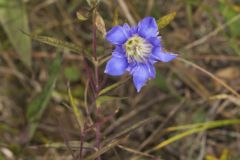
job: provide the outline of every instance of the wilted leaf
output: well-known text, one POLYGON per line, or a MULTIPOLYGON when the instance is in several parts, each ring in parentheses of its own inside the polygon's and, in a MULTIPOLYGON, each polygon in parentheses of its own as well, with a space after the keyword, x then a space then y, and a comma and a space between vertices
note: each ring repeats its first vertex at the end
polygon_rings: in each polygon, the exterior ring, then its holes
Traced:
POLYGON ((175 18, 176 14, 176 12, 171 12, 173 13, 168 14, 161 18, 157 21, 158 27, 160 29, 164 28, 165 27, 175 18))
POLYGON ((99 13, 100 12, 96 12, 95 23, 97 28, 103 35, 104 38, 106 34, 106 30, 105 23, 102 17, 99 13))
POLYGON ((53 91, 56 81, 61 69, 62 55, 63 54, 58 54, 51 67, 51 71, 50 72, 48 81, 44 87, 42 92, 37 96, 32 101, 29 105, 27 109, 27 117, 29 125, 28 130, 28 140, 30 140, 35 132, 36 129, 38 125, 38 122, 42 116, 50 99, 52 91, 53 91))
POLYGON ((0 0, 0 22, 2 25, 9 39, 13 46, 20 56, 20 58, 26 65, 30 66, 31 64, 31 40, 28 36, 24 35, 21 31, 28 32, 30 32, 28 24, 28 20, 27 13, 24 3, 20 0, 0 0))
POLYGON ((224 94, 218 94, 220 95, 213 96, 208 99, 213 100, 220 100, 224 99, 228 100, 233 103, 239 106, 240 106, 240 98, 230 95, 224 94))
POLYGON ((237 79, 240 77, 240 71, 239 67, 226 67, 228 68, 224 68, 217 71, 216 74, 218 77, 230 80, 237 79))

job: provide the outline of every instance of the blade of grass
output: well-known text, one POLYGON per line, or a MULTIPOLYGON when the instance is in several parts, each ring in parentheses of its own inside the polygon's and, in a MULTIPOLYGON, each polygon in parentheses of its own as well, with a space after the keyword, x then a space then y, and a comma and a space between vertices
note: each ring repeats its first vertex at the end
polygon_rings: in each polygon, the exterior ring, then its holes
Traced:
POLYGON ((240 119, 235 119, 231 120, 223 120, 211 122, 208 122, 204 123, 199 127, 191 129, 188 130, 178 134, 172 137, 171 137, 157 145, 148 151, 148 152, 152 152, 160 149, 170 144, 187 136, 191 135, 195 133, 201 132, 206 130, 209 129, 220 127, 228 125, 238 124, 240 123, 240 119))
MULTIPOLYGON (((189 129, 186 131, 184 131, 174 136, 169 138, 152 148, 144 152, 145 153, 150 153, 154 151, 156 151, 172 143, 185 137, 193 134, 196 133, 202 132, 208 130, 206 129, 211 129, 228 125, 238 124, 240 123, 240 119, 232 119, 228 120, 221 120, 209 122, 201 123, 186 125, 179 126, 175 127, 170 127, 165 130, 165 131, 170 132, 168 131, 184 130, 189 129)), ((131 158, 129 159, 132 160, 138 160, 139 158, 139 156, 138 155, 131 158)))
POLYGON ((232 122, 230 121, 240 121, 237 119, 233 120, 221 120, 217 121, 207 122, 199 123, 186 125, 182 125, 174 127, 170 127, 166 128, 166 130, 164 131, 171 132, 173 131, 184 130, 198 128, 204 127, 206 124, 207 123, 208 123, 209 126, 224 124, 228 125, 228 124, 232 122))
POLYGON ((206 70, 199 66, 195 64, 194 63, 182 58, 178 57, 177 56, 177 60, 178 60, 195 68, 206 74, 220 84, 229 91, 233 94, 237 96, 239 99, 240 97, 240 95, 232 88, 228 85, 222 80, 206 70))

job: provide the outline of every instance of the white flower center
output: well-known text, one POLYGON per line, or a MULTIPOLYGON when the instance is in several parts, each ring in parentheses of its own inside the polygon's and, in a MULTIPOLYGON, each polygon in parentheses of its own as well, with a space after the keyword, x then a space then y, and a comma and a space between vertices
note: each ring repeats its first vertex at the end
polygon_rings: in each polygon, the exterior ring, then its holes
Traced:
POLYGON ((125 42, 124 46, 126 50, 127 58, 128 56, 128 61, 130 62, 134 61, 141 62, 145 61, 151 52, 152 50, 152 45, 143 38, 139 36, 135 35, 134 35, 125 42))

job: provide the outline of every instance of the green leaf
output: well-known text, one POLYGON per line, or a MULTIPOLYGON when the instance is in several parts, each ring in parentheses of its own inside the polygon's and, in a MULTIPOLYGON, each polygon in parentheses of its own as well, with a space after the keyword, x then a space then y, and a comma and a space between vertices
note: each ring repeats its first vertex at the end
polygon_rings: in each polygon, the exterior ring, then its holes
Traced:
POLYGON ((129 78, 123 81, 118 82, 106 87, 107 88, 104 88, 99 92, 99 96, 103 95, 103 94, 107 93, 112 90, 118 87, 124 83, 129 80, 129 78))
POLYGON ((70 87, 68 87, 68 93, 69 99, 71 106, 73 109, 74 114, 76 118, 82 132, 83 132, 84 128, 84 123, 85 119, 83 114, 78 108, 72 95, 70 87))
POLYGON ((68 50, 78 53, 80 52, 81 54, 83 50, 82 51, 81 47, 72 43, 63 41, 55 38, 45 36, 33 35, 29 35, 28 33, 24 33, 30 36, 32 38, 40 42, 53 46, 59 48, 70 49, 68 50))
POLYGON ((71 81, 75 81, 79 80, 80 76, 80 72, 78 68, 73 66, 68 66, 70 67, 66 67, 64 70, 64 74, 67 78, 67 79, 71 81))
POLYGON ((20 58, 27 66, 31 66, 31 40, 28 36, 24 35, 21 31, 28 32, 30 32, 28 21, 27 12, 24 4, 23 1, 19 0, 0 0, 0 22, 2 25, 11 43, 17 52, 20 56, 20 58))
POLYGON ((173 13, 170 13, 161 18, 157 21, 158 27, 160 29, 164 28, 165 27, 175 18, 176 14, 176 12, 171 12, 173 13))
POLYGON ((99 107, 100 107, 102 103, 109 101, 116 100, 125 99, 128 97, 121 97, 107 96, 101 96, 97 98, 96 102, 96 106, 99 107))
POLYGON ((120 85, 121 85, 122 82, 118 82, 113 84, 109 86, 108 86, 100 91, 99 94, 100 95, 102 95, 112 90, 120 85))
POLYGON ((52 92, 55 86, 56 81, 61 70, 62 54, 58 54, 53 63, 51 67, 51 72, 50 70, 49 78, 41 93, 37 96, 32 101, 29 105, 27 109, 27 117, 29 125, 28 130, 28 140, 30 140, 34 134, 36 129, 38 125, 38 121, 41 119, 42 115, 44 112, 51 97, 52 92))
MULTIPOLYGON (((219 5, 219 10, 220 12, 223 16, 226 21, 229 21, 230 20, 239 14, 240 13, 236 11, 231 4, 228 3, 228 1, 222 1, 219 5)), ((240 36, 240 32, 239 28, 240 24, 240 21, 236 21, 236 22, 231 24, 230 26, 229 24, 230 33, 231 31, 231 36, 236 37, 240 36)))

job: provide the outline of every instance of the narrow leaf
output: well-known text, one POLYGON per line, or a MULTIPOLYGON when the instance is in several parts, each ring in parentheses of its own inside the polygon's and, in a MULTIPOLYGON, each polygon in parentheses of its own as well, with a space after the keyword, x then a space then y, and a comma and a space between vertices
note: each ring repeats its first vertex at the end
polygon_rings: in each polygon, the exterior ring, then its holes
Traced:
POLYGON ((0 0, 0 22, 2 25, 11 43, 17 52, 20 56, 20 58, 27 66, 31 66, 31 40, 28 36, 24 35, 21 31, 28 32, 30 32, 28 19, 27 12, 24 4, 23 1, 19 0, 0 0))
POLYGON ((199 127, 191 129, 188 130, 174 136, 169 138, 157 145, 149 151, 155 151, 160 149, 170 144, 187 136, 204 131, 208 129, 220 127, 228 125, 238 124, 240 123, 240 119, 234 119, 232 120, 224 120, 209 122, 204 123, 199 127))
POLYGON ((84 129, 84 119, 85 119, 83 114, 78 108, 76 105, 76 104, 71 92, 70 87, 68 87, 68 94, 70 103, 73 109, 74 114, 77 120, 81 130, 82 132, 84 129))
POLYGON ((100 107, 102 103, 109 101, 116 100, 126 99, 128 97, 121 97, 107 96, 101 96, 97 98, 96 103, 97 107, 100 107))
POLYGON ((110 91, 118 87, 122 84, 128 80, 130 79, 128 79, 123 81, 118 82, 106 87, 107 88, 102 89, 99 93, 99 96, 109 92, 110 91))
POLYGON ((62 55, 63 54, 58 54, 51 67, 51 69, 49 79, 45 86, 44 87, 42 92, 34 99, 32 101, 29 105, 27 109, 27 117, 29 125, 28 128, 28 140, 30 140, 35 132, 36 129, 38 125, 38 121, 41 119, 42 115, 43 114, 50 99, 52 91, 53 91, 56 81, 61 69, 62 55))
POLYGON ((175 18, 176 14, 176 12, 171 12, 173 13, 170 13, 164 16, 157 21, 158 27, 160 29, 164 28, 165 27, 175 18))
MULTIPOLYGON (((78 53, 80 53, 78 52, 82 53, 82 51, 81 47, 72 43, 63 41, 55 38, 44 36, 34 35, 30 35, 28 34, 30 37, 40 42, 53 46, 59 48, 70 49, 68 50, 78 53)), ((25 34, 27 34, 26 32, 25 34)))

